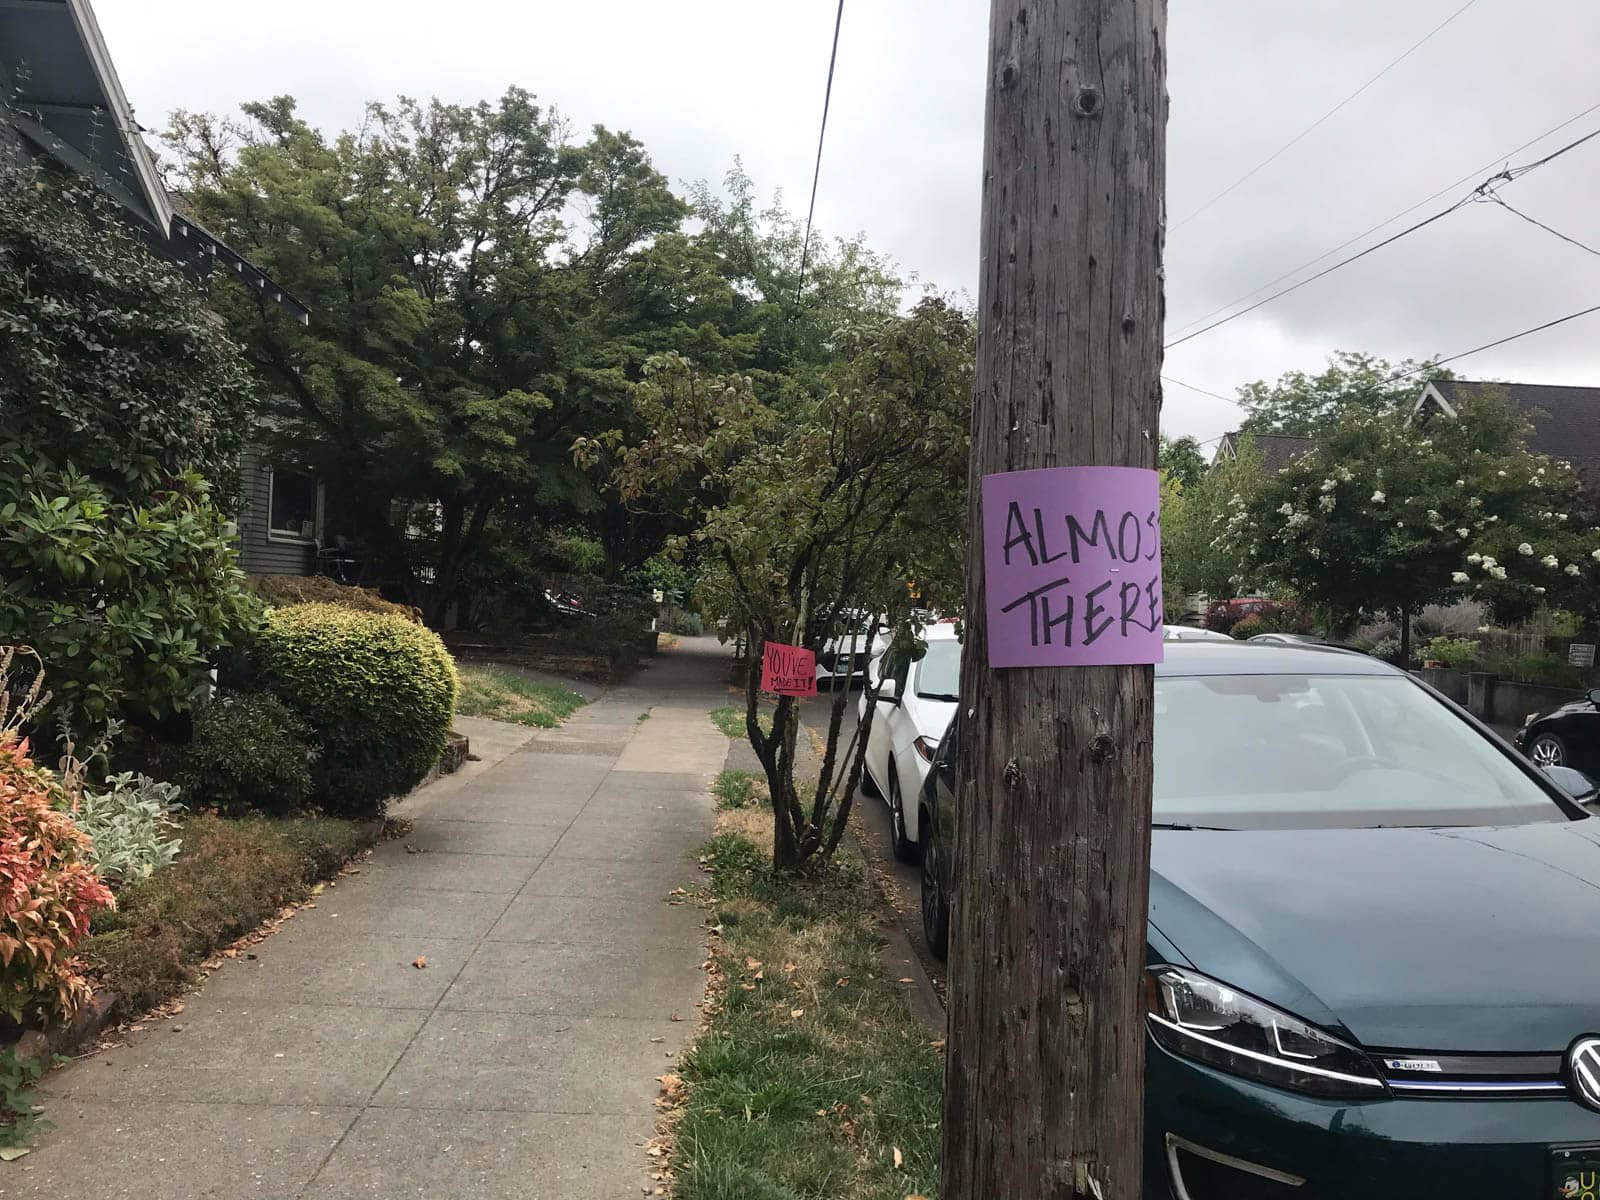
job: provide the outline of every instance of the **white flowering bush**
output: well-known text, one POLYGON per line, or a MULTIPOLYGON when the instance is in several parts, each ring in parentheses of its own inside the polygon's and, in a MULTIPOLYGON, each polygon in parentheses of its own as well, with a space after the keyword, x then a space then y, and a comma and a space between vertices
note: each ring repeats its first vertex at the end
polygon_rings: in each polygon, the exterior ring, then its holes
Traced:
POLYGON ((1336 422, 1314 450, 1297 458, 1207 531, 1218 551, 1252 587, 1278 587, 1292 591, 1339 622, 1366 613, 1415 614, 1426 605, 1470 597, 1484 603, 1497 621, 1523 620, 1542 606, 1568 607, 1582 613, 1600 604, 1581 564, 1600 561, 1600 517, 1570 468, 1528 452, 1526 420, 1502 401, 1487 397, 1462 404, 1454 420, 1437 414, 1422 427, 1411 422, 1409 406, 1388 416, 1360 414, 1336 422))

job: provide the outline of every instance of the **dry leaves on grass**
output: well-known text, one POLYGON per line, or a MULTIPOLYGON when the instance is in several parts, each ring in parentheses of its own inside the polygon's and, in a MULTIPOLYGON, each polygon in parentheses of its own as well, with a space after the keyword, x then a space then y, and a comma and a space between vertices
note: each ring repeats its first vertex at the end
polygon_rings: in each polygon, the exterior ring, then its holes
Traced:
POLYGON ((661 1095, 657 1101, 657 1106, 663 1108, 675 1108, 682 1104, 686 1096, 686 1088, 679 1075, 672 1073, 668 1073, 656 1078, 661 1086, 661 1095))

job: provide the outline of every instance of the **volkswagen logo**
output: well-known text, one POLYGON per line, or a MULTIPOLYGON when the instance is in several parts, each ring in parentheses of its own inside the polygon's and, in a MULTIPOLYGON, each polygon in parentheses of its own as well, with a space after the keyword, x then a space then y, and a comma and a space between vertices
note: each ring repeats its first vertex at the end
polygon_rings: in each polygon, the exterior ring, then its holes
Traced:
POLYGON ((1575 1041, 1567 1053, 1567 1066, 1568 1084, 1577 1098, 1589 1108, 1600 1110, 1600 1037, 1586 1036, 1575 1041))

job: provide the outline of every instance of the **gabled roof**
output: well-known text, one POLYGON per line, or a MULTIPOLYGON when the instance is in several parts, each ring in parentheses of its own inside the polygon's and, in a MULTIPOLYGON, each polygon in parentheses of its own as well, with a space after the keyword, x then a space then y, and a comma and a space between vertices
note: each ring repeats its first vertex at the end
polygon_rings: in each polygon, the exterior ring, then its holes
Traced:
POLYGON ((1241 440, 1248 438, 1262 456, 1263 469, 1270 474, 1280 473, 1292 462, 1318 445, 1317 439, 1305 436, 1278 434, 1260 434, 1232 431, 1223 435, 1213 462, 1236 457, 1238 446, 1241 440))
POLYGON ((1436 380, 1426 384, 1416 404, 1419 408, 1430 399, 1451 417, 1462 400, 1484 396, 1501 396, 1530 419, 1534 429, 1528 440, 1529 450, 1571 463, 1591 479, 1600 479, 1600 387, 1587 387, 1458 380, 1436 380))
POLYGON ((122 89, 89 0, 0 0, 0 135, 8 124, 31 148, 32 155, 49 157, 64 169, 90 180, 113 200, 161 251, 203 277, 221 265, 305 324, 310 311, 263 272, 193 220, 185 205, 174 205, 122 89))
POLYGON ((26 3, 0 3, 0 84, 11 110, 11 122, 20 134, 72 171, 91 178, 142 223, 163 237, 170 236, 172 213, 153 158, 142 138, 88 0, 30 0, 26 3))

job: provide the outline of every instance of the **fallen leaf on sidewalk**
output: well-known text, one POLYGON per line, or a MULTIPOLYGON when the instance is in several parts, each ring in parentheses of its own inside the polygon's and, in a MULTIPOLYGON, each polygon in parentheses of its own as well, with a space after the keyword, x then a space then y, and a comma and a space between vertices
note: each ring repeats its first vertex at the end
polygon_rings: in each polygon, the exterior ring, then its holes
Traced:
POLYGON ((426 956, 419 956, 410 964, 418 970, 427 968, 427 961, 426 956))
POLYGON ((660 1083, 664 1101, 669 1105, 675 1106, 681 1104, 685 1096, 685 1087, 680 1077, 676 1074, 670 1073, 657 1077, 660 1083))
POLYGON ((896 1169, 902 1168, 903 1164, 903 1154, 899 1147, 895 1146, 892 1149, 893 1162, 896 1169))
POLYGON ((670 1014, 669 1020, 676 1022, 681 1022, 683 1018, 678 1013, 674 1012, 670 1014))
POLYGON ((30 1148, 22 1147, 7 1147, 0 1150, 0 1161, 7 1162, 12 1162, 30 1153, 30 1148))

